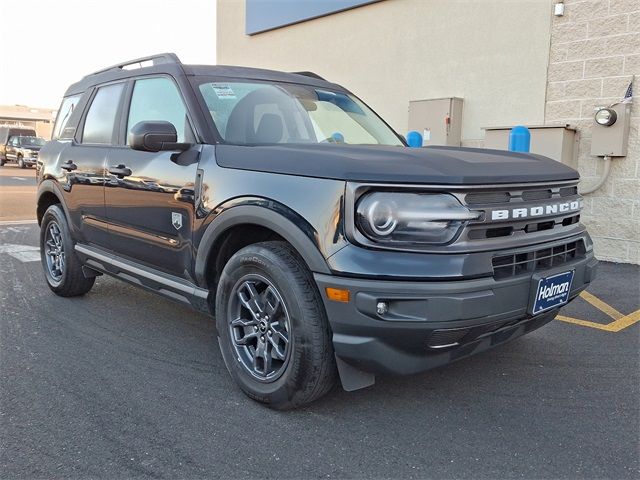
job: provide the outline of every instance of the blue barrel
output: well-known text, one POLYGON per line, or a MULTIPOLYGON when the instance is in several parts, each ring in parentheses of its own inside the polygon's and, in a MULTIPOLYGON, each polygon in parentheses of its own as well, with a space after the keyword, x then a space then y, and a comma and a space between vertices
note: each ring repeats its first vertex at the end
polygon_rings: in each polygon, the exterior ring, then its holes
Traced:
POLYGON ((510 151, 519 152, 530 152, 530 132, 528 128, 524 126, 516 126, 511 129, 509 137, 509 145, 508 147, 510 151))
POLYGON ((412 148, 421 148, 423 145, 423 138, 421 134, 419 132, 415 131, 409 131, 406 138, 408 146, 412 148))

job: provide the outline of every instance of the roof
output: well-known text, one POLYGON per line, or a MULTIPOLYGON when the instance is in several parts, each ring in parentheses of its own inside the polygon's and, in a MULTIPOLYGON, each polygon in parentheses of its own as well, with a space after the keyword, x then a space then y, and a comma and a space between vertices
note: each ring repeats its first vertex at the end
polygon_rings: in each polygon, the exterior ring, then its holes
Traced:
POLYGON ((55 116, 56 110, 45 108, 35 108, 23 105, 0 105, 0 119, 15 120, 40 121, 52 121, 55 116))
POLYGON ((205 76, 293 83, 344 90, 341 86, 328 82, 313 72, 305 72, 291 73, 272 70, 239 66, 184 65, 174 53, 165 53, 132 60, 111 66, 88 75, 68 88, 65 96, 82 93, 89 88, 99 84, 141 75, 166 73, 175 76, 205 76))

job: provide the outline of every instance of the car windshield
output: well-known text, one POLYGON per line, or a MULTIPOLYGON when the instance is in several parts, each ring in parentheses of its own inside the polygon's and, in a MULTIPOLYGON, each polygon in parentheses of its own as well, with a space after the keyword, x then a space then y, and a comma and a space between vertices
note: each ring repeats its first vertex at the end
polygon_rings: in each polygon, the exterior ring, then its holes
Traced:
POLYGON ((378 116, 356 97, 346 93, 329 89, 297 84, 233 82, 207 82, 198 86, 220 135, 226 143, 241 145, 282 144, 309 144, 326 143, 330 144, 385 145, 402 146, 401 140, 378 116))
POLYGON ((19 139, 20 145, 25 146, 42 146, 45 144, 45 140, 43 138, 39 137, 20 137, 19 139))

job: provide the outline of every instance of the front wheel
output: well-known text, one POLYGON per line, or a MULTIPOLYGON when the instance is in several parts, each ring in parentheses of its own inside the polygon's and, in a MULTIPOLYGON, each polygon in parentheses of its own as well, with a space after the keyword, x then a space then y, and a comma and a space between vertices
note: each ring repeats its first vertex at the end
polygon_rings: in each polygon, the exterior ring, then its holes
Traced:
POLYGON ((23 169, 27 166, 25 164, 22 156, 18 156, 17 159, 18 166, 22 169, 23 169))
POLYGON ((285 242, 272 241, 247 246, 236 253, 224 267, 217 290, 216 301, 216 322, 220 347, 227 368, 244 393, 255 400, 277 409, 290 409, 311 402, 328 392, 336 381, 336 368, 329 327, 324 307, 311 273, 295 250, 285 242))
POLYGON ((59 205, 52 205, 44 213, 41 224, 40 240, 41 260, 48 286, 55 293, 60 296, 67 297, 83 295, 91 290, 96 278, 86 278, 82 271, 82 263, 75 253, 71 235, 66 218, 62 209, 59 205))

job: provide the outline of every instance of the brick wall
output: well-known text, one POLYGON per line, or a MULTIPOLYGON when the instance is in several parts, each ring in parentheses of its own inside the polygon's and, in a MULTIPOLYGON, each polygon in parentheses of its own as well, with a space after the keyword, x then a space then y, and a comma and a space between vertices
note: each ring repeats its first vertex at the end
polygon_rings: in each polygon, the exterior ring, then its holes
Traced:
POLYGON ((545 116, 546 124, 567 123, 577 126, 580 135, 578 161, 583 188, 597 181, 603 170, 603 160, 590 155, 592 122, 594 107, 610 104, 622 98, 633 75, 637 75, 634 87, 636 100, 633 106, 627 157, 614 158, 609 179, 601 189, 586 196, 583 220, 595 240, 595 252, 599 259, 640 264, 640 0, 565 0, 565 16, 553 18, 545 116))

